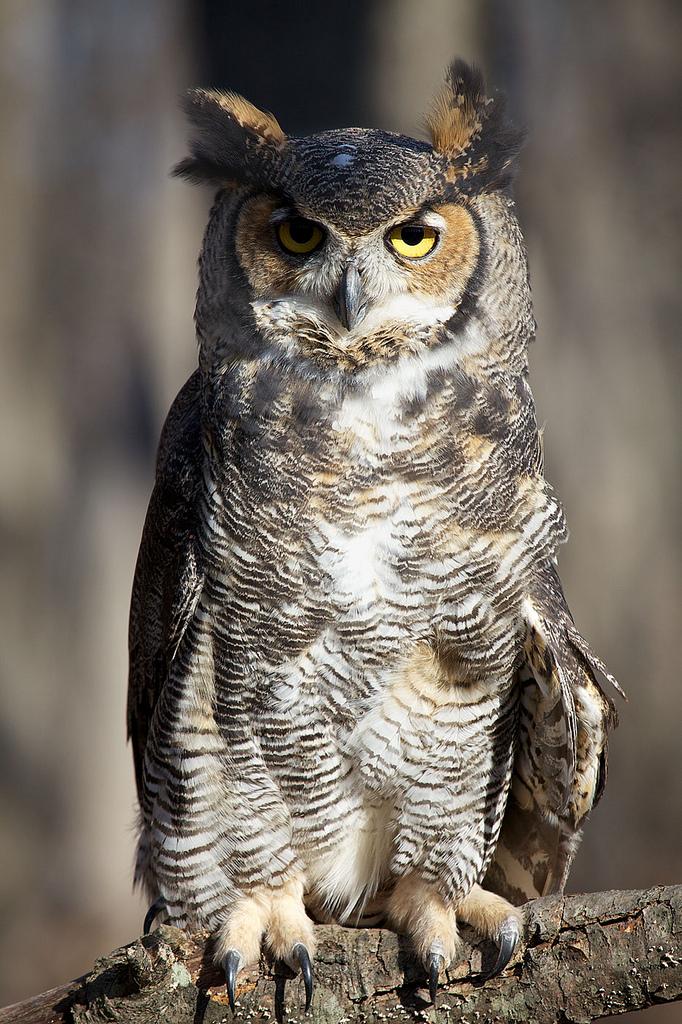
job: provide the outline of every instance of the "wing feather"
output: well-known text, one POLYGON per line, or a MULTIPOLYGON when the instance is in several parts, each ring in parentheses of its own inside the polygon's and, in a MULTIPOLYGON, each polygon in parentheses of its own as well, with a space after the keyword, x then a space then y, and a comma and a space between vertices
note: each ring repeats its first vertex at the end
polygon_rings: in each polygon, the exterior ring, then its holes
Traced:
POLYGON ((128 738, 132 741, 138 798, 142 801, 142 775, 145 750, 152 716, 175 653, 189 621, 202 583, 195 532, 196 513, 201 467, 201 440, 198 370, 188 380, 173 403, 162 432, 157 463, 156 480, 146 518, 134 577, 129 626, 129 677, 127 711, 128 738))
POLYGON ((524 660, 518 679, 521 692, 518 743, 511 791, 496 852, 487 874, 487 885, 516 904, 543 894, 562 891, 579 843, 584 820, 601 795, 606 774, 607 734, 618 720, 612 702, 606 698, 596 678, 603 674, 622 695, 622 690, 576 628, 572 621, 554 564, 548 563, 542 569, 524 605, 525 629, 524 660))

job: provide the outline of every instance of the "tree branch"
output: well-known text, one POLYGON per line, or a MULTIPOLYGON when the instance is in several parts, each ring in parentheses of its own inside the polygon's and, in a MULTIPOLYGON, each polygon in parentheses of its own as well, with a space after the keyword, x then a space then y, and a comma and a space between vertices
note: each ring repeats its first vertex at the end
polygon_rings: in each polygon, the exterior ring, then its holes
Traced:
MULTIPOLYGON (((447 973, 436 1011, 429 1004, 424 975, 400 937, 383 929, 354 929, 323 925, 316 927, 318 946, 315 961, 315 994, 308 1024, 385 1024, 416 1021, 525 1022, 585 1022, 682 998, 682 885, 635 891, 619 891, 539 899, 526 905, 525 943, 502 976, 480 984, 475 976, 491 964, 495 949, 464 931, 463 959, 447 973)), ((233 1019, 205 937, 188 935, 164 925, 155 932, 98 960, 92 972, 76 981, 0 1011, 0 1024, 93 1024, 118 1020, 127 1024, 212 1024, 233 1019)), ((303 1019, 303 996, 301 978, 288 979, 263 959, 258 966, 239 974, 236 1021, 266 1022, 281 1014, 282 991, 290 1024, 303 1019)))

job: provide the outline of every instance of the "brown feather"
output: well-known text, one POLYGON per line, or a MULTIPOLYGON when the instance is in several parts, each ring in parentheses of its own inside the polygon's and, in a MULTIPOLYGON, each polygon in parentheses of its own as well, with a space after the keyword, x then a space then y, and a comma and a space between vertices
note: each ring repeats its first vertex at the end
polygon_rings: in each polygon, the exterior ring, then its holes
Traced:
POLYGON ((485 105, 488 101, 485 96, 482 77, 476 69, 466 69, 469 74, 465 77, 461 64, 455 63, 449 70, 445 83, 433 103, 432 109, 426 116, 426 121, 431 137, 434 149, 450 157, 458 157, 464 154, 474 139, 480 134, 483 125, 482 118, 485 105))
POLYGON ((269 112, 262 111, 245 98, 234 92, 223 92, 215 90, 196 90, 196 93, 202 95, 204 102, 217 104, 224 112, 235 119, 240 126, 249 130, 260 136, 264 139, 277 145, 283 145, 286 141, 286 136, 274 115, 269 112))

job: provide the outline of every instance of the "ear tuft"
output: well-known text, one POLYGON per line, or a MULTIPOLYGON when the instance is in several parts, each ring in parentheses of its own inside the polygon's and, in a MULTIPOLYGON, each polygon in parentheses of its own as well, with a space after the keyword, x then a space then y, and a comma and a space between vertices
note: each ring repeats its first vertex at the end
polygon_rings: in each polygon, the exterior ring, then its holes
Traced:
POLYGON ((173 170, 174 175, 196 183, 208 181, 217 184, 255 180, 262 182, 271 178, 280 153, 288 139, 273 114, 260 110, 244 98, 234 93, 194 88, 186 95, 183 105, 195 132, 190 144, 190 156, 181 161, 173 170))
POLYGON ((445 83, 426 119, 434 150, 446 157, 450 163, 447 176, 451 180, 460 182, 467 180, 467 187, 490 190, 504 188, 511 180, 513 163, 521 147, 524 133, 508 124, 504 117, 504 100, 501 96, 486 97, 484 77, 479 69, 456 59, 447 70, 445 83))
POLYGON ((430 132, 434 149, 446 156, 455 157, 462 156, 483 127, 482 115, 486 101, 484 80, 480 70, 457 59, 448 69, 445 83, 434 101, 432 109, 425 119, 430 132))
POLYGON ((215 90, 202 90, 198 89, 193 92, 201 106, 217 106, 230 118, 234 119, 242 128, 265 141, 280 146, 286 142, 286 136, 273 114, 262 111, 245 98, 233 92, 222 92, 215 90))

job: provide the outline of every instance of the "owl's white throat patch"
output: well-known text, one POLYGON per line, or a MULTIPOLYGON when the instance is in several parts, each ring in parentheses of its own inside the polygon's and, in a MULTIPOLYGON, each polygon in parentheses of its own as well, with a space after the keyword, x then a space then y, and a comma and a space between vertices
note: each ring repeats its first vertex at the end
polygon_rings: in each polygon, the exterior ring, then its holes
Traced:
POLYGON ((403 329, 411 326, 424 328, 447 322, 454 314, 455 308, 452 303, 436 304, 430 295, 404 293, 391 295, 369 306, 365 316, 351 331, 345 332, 350 340, 368 336, 380 330, 394 325, 403 329))
POLYGON ((280 339, 295 343, 297 330, 307 334, 317 328, 321 336, 333 340, 334 346, 345 350, 381 331, 394 330, 401 335, 412 330, 419 332, 447 322, 456 310, 452 303, 435 304, 430 296, 402 293, 391 295, 369 304, 364 317, 350 330, 346 330, 340 322, 331 304, 310 295, 292 294, 272 300, 255 300, 252 306, 259 327, 269 335, 276 334, 280 339))

